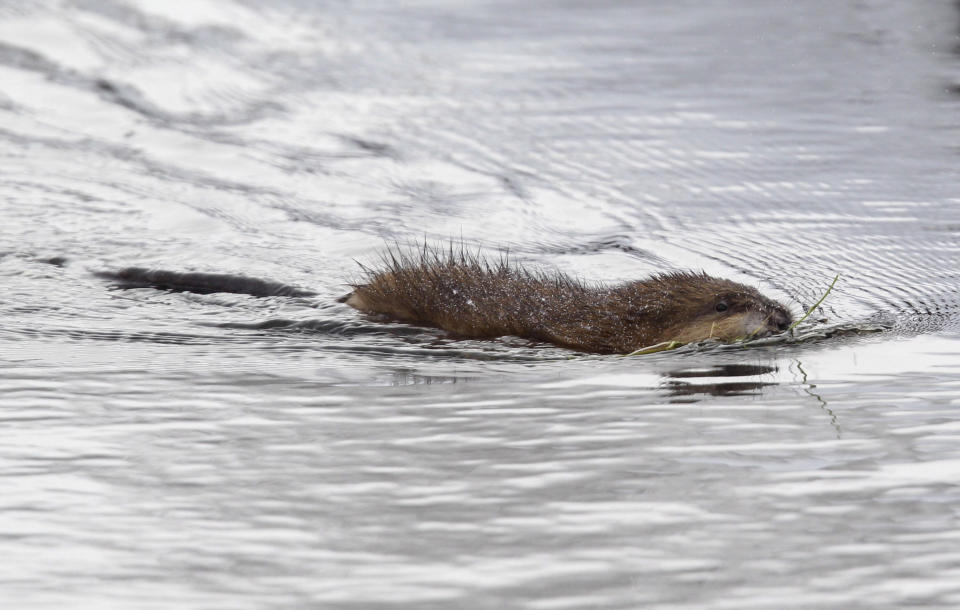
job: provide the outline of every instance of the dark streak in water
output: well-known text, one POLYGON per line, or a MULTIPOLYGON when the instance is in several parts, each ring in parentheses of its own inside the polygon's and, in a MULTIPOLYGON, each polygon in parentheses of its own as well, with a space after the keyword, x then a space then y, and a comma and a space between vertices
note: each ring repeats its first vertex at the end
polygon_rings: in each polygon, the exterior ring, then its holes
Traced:
POLYGON ((655 263, 665 268, 670 266, 669 261, 648 250, 635 247, 631 242, 631 238, 624 234, 614 234, 580 244, 567 244, 559 246, 545 248, 545 252, 565 255, 574 254, 595 254, 613 251, 619 251, 639 259, 655 263))
POLYGON ((55 63, 48 60, 40 54, 33 51, 16 46, 4 43, 0 43, 0 64, 20 69, 46 73, 51 74, 59 70, 55 63))
POLYGON ((21 328, 16 330, 17 334, 30 338, 35 337, 49 338, 58 335, 81 341, 90 341, 145 343, 168 345, 215 345, 236 340, 230 337, 201 335, 163 331, 156 331, 100 330, 92 330, 71 328, 59 329, 46 327, 42 328, 21 328))
POLYGON ((364 151, 371 153, 373 156, 391 158, 395 159, 399 157, 398 152, 390 145, 383 143, 352 136, 341 135, 340 138, 344 141, 364 151))
POLYGON ((37 263, 38 262, 55 266, 59 267, 63 267, 68 261, 68 259, 62 256, 52 256, 54 257, 41 258, 37 259, 37 263))
POLYGON ((120 85, 99 77, 92 82, 92 87, 99 92, 105 99, 151 119, 159 120, 166 123, 186 123, 209 127, 216 125, 224 126, 248 123, 261 118, 266 115, 268 111, 281 111, 283 106, 273 101, 265 101, 250 105, 246 109, 231 116, 223 113, 188 113, 178 114, 165 111, 148 101, 138 89, 130 85, 120 85))
POLYGON ((519 199, 524 200, 528 200, 529 196, 526 190, 517 179, 507 175, 500 175, 498 178, 506 190, 511 193, 519 199))
POLYGON ((148 101, 140 91, 131 85, 121 85, 101 77, 92 77, 72 69, 63 67, 34 51, 17 46, 0 42, 0 64, 43 74, 53 81, 68 85, 91 89, 99 93, 104 99, 133 111, 145 117, 167 123, 186 123, 208 127, 216 125, 231 125, 244 124, 263 117, 270 111, 281 111, 283 106, 273 100, 257 102, 238 112, 228 115, 224 113, 173 113, 165 111, 148 101))

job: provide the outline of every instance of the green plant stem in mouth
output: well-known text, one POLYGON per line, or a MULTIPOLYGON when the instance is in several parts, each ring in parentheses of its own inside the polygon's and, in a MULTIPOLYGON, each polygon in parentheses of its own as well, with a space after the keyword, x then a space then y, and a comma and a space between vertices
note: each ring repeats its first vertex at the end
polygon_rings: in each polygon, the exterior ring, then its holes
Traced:
POLYGON ((649 354, 658 352, 672 350, 685 344, 678 341, 668 341, 639 349, 625 355, 630 356, 649 354))
POLYGON ((816 308, 820 306, 833 289, 840 275, 836 274, 833 280, 824 294, 806 313, 789 327, 788 327, 787 331, 791 331, 811 315, 816 308))

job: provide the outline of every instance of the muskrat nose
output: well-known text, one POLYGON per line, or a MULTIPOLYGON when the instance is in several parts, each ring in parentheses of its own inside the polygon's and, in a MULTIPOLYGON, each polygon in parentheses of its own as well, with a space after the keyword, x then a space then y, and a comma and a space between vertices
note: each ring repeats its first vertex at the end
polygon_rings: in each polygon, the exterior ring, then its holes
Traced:
POLYGON ((791 319, 788 313, 780 310, 776 310, 771 314, 770 321, 771 326, 777 329, 778 332, 783 332, 787 330, 791 322, 791 319))

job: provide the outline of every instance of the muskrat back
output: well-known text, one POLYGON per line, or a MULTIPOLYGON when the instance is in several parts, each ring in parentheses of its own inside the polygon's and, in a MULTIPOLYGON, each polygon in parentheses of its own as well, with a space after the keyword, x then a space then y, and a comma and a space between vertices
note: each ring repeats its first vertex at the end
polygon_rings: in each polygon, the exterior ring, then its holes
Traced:
POLYGON ((381 314, 400 321, 438 327, 463 337, 484 338, 513 335, 584 351, 602 353, 625 353, 666 341, 685 343, 713 338, 725 341, 785 331, 793 318, 788 310, 749 286, 699 273, 669 273, 612 287, 592 286, 564 274, 533 272, 509 263, 505 256, 494 264, 464 252, 420 249, 415 256, 389 251, 381 268, 367 271, 366 282, 353 285, 354 291, 341 300, 359 310, 381 314))

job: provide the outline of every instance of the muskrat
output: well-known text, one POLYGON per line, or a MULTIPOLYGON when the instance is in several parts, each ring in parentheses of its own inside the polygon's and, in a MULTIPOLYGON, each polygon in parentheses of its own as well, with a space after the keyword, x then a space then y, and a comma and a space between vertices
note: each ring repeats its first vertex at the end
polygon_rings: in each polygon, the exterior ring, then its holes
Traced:
POLYGON ((532 272, 509 262, 505 256, 493 264, 463 251, 445 253, 424 249, 412 256, 388 251, 381 269, 366 269, 365 283, 352 284, 353 291, 340 300, 361 311, 381 314, 399 321, 437 327, 466 338, 489 338, 512 335, 587 352, 604 353, 626 353, 668 341, 687 343, 710 339, 728 341, 786 331, 793 319, 789 310, 749 286, 701 273, 685 272, 665 273, 611 287, 591 285, 561 273, 532 272))

